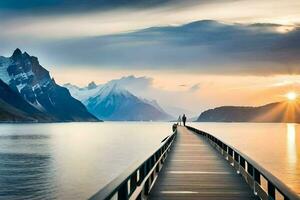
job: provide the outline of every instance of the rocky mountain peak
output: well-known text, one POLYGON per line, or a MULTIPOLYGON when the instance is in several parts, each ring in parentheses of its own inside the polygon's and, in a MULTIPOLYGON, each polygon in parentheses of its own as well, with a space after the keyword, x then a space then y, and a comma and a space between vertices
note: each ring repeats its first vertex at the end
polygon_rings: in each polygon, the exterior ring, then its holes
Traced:
POLYGON ((25 58, 30 58, 31 56, 26 52, 24 52, 23 55, 25 58))
POLYGON ((89 90, 97 88, 97 86, 94 81, 93 81, 89 83, 87 87, 89 90))
POLYGON ((14 60, 17 60, 22 58, 22 52, 18 47, 13 53, 14 54, 10 57, 14 60))
POLYGON ((0 67, 0 77, 12 90, 16 92, 27 102, 36 109, 43 113, 50 116, 59 121, 75 121, 86 120, 97 121, 97 119, 87 111, 83 104, 71 96, 67 89, 57 85, 55 81, 44 67, 40 65, 37 57, 31 56, 25 52, 23 53, 18 47, 10 58, 1 58, 0 67))

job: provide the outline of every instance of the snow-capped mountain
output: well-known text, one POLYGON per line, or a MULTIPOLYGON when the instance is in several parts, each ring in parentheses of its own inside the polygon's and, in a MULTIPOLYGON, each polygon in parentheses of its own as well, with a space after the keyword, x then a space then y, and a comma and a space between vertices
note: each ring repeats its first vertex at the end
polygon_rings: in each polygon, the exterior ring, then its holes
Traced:
POLYGON ((145 99, 139 98, 124 88, 119 84, 115 81, 111 81, 103 85, 93 85, 92 89, 91 87, 80 88, 76 86, 69 84, 63 85, 68 88, 73 97, 80 99, 90 112, 99 118, 106 120, 117 121, 149 121, 168 120, 172 117, 166 113, 158 104, 156 101, 150 101, 145 99))
POLYGON ((87 87, 85 87, 81 88, 75 85, 69 83, 62 85, 68 89, 72 96, 82 102, 84 102, 88 99, 92 97, 97 96, 97 95, 99 91, 103 86, 104 85, 97 85, 93 82, 90 82, 87 87))
POLYGON ((54 120, 52 117, 38 110, 32 106, 22 98, 22 97, 18 92, 14 91, 5 83, 1 80, 0 81, 0 119, 1 121, 12 122, 21 121, 34 122, 38 121, 43 122, 54 120))
POLYGON ((13 90, 5 83, 0 79, 0 121, 3 122, 37 122, 35 121, 45 122, 53 120, 52 117, 45 114, 35 108, 22 98, 22 96, 17 92, 13 90))
POLYGON ((140 99, 142 100, 146 103, 151 105, 155 107, 157 109, 162 112, 165 112, 163 108, 160 106, 156 100, 150 100, 143 98, 144 99, 140 99))
POLYGON ((79 101, 72 97, 67 89, 56 84, 53 78, 51 78, 49 72, 39 64, 39 62, 37 58, 25 52, 23 54, 20 49, 16 49, 11 57, 0 57, 0 79, 6 83, 12 90, 16 92, 29 104, 33 107, 46 115, 52 116, 55 121, 97 121, 96 117, 89 113, 83 104, 79 101))

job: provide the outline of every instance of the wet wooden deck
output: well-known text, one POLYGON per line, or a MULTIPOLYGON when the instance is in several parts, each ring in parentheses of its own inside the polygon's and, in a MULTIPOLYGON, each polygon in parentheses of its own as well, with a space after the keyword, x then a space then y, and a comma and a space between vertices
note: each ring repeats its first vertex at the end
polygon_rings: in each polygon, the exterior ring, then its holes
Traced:
POLYGON ((166 199, 170 200, 175 199, 182 199, 187 200, 194 199, 217 200, 215 199, 228 200, 237 200, 258 199, 253 193, 250 188, 239 174, 237 174, 233 167, 202 137, 184 127, 178 127, 178 132, 176 140, 168 157, 149 195, 149 199, 157 199, 161 200, 166 199))

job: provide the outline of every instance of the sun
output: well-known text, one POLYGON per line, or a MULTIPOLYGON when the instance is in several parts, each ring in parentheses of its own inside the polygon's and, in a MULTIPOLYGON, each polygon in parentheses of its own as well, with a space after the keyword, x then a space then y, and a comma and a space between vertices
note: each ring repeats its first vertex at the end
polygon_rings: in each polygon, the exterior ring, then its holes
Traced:
POLYGON ((297 93, 293 92, 289 92, 286 94, 286 98, 291 101, 295 100, 297 97, 298 96, 297 93))

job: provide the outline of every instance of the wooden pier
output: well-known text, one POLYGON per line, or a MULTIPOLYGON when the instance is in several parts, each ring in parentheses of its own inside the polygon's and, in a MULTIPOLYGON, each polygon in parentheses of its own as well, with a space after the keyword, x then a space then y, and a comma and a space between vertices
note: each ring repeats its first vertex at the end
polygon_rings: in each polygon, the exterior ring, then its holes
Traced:
POLYGON ((197 199, 214 200, 253 200, 257 199, 268 200, 300 200, 298 194, 293 191, 276 177, 271 174, 258 163, 232 146, 224 142, 212 135, 192 127, 182 127, 175 124, 173 127, 173 133, 163 140, 159 148, 146 159, 138 161, 91 197, 90 200, 108 200, 112 199, 125 200, 145 199, 156 200, 178 200, 182 199, 187 200, 197 199))
POLYGON ((150 193, 149 199, 161 200, 166 199, 171 200, 186 199, 184 200, 197 199, 210 200, 214 199, 227 200, 238 200, 242 199, 245 200, 249 199, 253 200, 258 198, 242 178, 214 148, 202 137, 184 127, 178 127, 177 132, 177 137, 172 149, 169 154, 165 164, 156 181, 153 188, 150 193))

